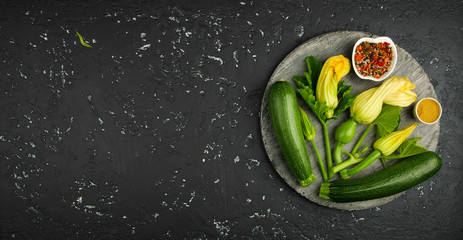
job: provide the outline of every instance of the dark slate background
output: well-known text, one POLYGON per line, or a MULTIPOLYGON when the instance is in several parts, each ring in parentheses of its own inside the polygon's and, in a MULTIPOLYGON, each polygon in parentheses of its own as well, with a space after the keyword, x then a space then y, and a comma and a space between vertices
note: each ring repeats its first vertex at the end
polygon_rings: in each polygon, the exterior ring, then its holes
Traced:
POLYGON ((462 123, 463 117, 461 92, 463 88, 463 3, 459 1, 193 1, 93 1, 0 1, 0 239, 314 239, 381 239, 385 237, 399 239, 462 239, 462 123), (262 143, 259 125, 260 104, 265 86, 274 68, 293 48, 320 34, 341 30, 353 30, 388 36, 417 60, 429 76, 444 109, 437 152, 443 157, 443 167, 437 175, 388 204, 373 209, 349 212, 326 208, 310 202, 288 187, 271 166, 262 143), (94 47, 88 49, 79 43, 76 30, 94 47))

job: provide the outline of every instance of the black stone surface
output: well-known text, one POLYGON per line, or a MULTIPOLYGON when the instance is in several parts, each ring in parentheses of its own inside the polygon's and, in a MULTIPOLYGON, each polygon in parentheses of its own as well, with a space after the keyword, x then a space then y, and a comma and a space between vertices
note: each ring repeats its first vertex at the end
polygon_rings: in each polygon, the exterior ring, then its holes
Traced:
POLYGON ((463 115, 461 92, 463 88, 463 5, 461 1, 197 1, 96 1, 92 3, 81 1, 0 1, 0 239, 295 239, 385 239, 460 239, 463 233, 462 180, 462 126, 463 115), (363 31, 390 37, 417 60, 429 76, 444 110, 437 152, 443 157, 443 167, 437 175, 388 204, 373 209, 357 211, 341 211, 320 206, 307 200, 291 189, 277 174, 270 164, 261 140, 259 122, 260 103, 268 79, 276 66, 291 50, 312 37, 339 30, 363 31), (87 48, 80 44, 76 31, 93 47, 87 48))

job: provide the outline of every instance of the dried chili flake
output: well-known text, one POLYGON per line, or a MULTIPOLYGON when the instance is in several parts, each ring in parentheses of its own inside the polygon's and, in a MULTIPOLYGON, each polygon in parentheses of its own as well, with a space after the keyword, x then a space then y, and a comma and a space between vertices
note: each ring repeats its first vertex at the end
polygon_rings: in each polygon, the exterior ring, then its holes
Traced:
POLYGON ((355 65, 358 72, 363 76, 371 76, 375 78, 379 78, 383 75, 390 69, 393 56, 392 49, 388 42, 372 43, 365 41, 360 44, 356 47, 355 58, 355 65))

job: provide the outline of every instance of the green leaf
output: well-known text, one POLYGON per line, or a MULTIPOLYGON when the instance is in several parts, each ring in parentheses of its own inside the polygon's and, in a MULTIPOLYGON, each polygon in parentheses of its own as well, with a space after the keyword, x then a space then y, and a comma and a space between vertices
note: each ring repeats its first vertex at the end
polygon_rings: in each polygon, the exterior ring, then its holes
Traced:
POLYGON ((338 84, 338 95, 337 93, 338 101, 338 106, 334 109, 334 113, 333 116, 338 116, 352 105, 355 98, 355 95, 349 93, 352 91, 352 87, 349 85, 345 85, 345 81, 341 80, 338 84))
POLYGON ((325 122, 327 121, 326 115, 324 113, 330 108, 324 103, 316 101, 315 96, 309 92, 312 90, 307 87, 304 88, 301 88, 297 89, 298 92, 303 99, 312 111, 317 117, 320 121, 325 122))
POLYGON ((306 75, 305 73, 308 83, 309 81, 308 87, 315 91, 316 86, 323 64, 316 59, 316 58, 312 56, 309 56, 305 59, 308 71, 306 75))
POLYGON ((305 89, 309 95, 314 95, 314 91, 309 87, 309 82, 308 84, 307 79, 301 76, 295 76, 294 75, 293 80, 296 84, 298 89, 305 89))
POLYGON ((344 80, 340 80, 338 84, 338 94, 337 92, 338 99, 342 98, 349 94, 352 90, 352 87, 349 85, 345 85, 345 81, 344 80))
POLYGON ((317 85, 313 86, 313 82, 315 82, 315 85, 317 80, 316 79, 312 79, 312 74, 311 76, 308 72, 304 72, 305 80, 304 78, 305 85, 309 88, 314 92, 315 92, 315 86, 317 85))
POLYGON ((308 87, 305 87, 301 88, 296 89, 306 103, 310 106, 314 105, 316 100, 314 95, 312 94, 310 89, 308 87))
POLYGON ((300 95, 320 121, 326 122, 326 117, 324 113, 329 109, 326 103, 321 103, 316 101, 315 92, 316 83, 323 65, 322 63, 317 61, 314 56, 309 56, 305 59, 307 66, 308 71, 304 73, 305 77, 298 76, 294 76, 293 80, 296 84, 298 89, 297 90, 300 95))
POLYGON ((320 121, 325 122, 328 120, 329 120, 324 113, 330 109, 326 104, 327 103, 315 101, 315 104, 312 106, 309 105, 309 106, 314 114, 318 117, 320 121))
POLYGON ((397 150, 397 151, 400 155, 401 158, 408 157, 419 154, 420 153, 428 151, 426 148, 417 144, 418 141, 421 140, 421 137, 417 137, 419 138, 408 139, 403 142, 397 150))
POLYGON ((371 124, 375 124, 377 127, 377 131, 376 138, 378 139, 383 137, 389 133, 393 131, 397 130, 398 127, 400 122, 400 112, 402 109, 401 107, 389 105, 387 104, 383 104, 381 113, 379 115, 371 124))

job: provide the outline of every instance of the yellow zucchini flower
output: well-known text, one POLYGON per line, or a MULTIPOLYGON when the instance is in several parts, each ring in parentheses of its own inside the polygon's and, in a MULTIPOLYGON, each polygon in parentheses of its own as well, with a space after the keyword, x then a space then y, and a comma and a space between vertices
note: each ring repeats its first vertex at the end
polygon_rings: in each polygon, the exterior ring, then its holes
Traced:
POLYGON ((410 82, 407 77, 396 77, 394 76, 385 81, 380 87, 369 89, 357 95, 350 109, 351 115, 358 123, 369 124, 375 120, 381 112, 383 103, 384 103, 396 106, 404 107, 408 106, 416 100, 417 96, 414 92, 410 91, 411 89, 415 88, 415 84, 410 82))
POLYGON ((417 125, 417 123, 414 123, 400 130, 392 132, 381 138, 375 141, 373 145, 373 148, 379 150, 384 156, 388 156, 397 150, 399 147, 407 138, 410 135, 417 125))
POLYGON ((404 107, 406 107, 412 104, 417 98, 417 94, 411 91, 407 90, 405 91, 399 91, 395 93, 388 95, 384 98, 384 103, 395 106, 404 107))
POLYGON ((349 59, 341 55, 337 55, 329 58, 324 64, 321 70, 318 80, 316 88, 316 95, 317 101, 321 102, 325 102, 329 109, 326 113, 327 118, 332 118, 334 110, 338 104, 338 100, 337 96, 338 88, 337 88, 339 80, 347 74, 350 70, 350 63, 349 59))

